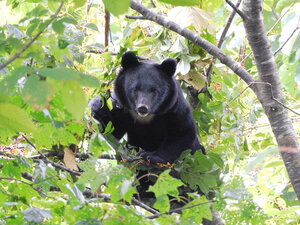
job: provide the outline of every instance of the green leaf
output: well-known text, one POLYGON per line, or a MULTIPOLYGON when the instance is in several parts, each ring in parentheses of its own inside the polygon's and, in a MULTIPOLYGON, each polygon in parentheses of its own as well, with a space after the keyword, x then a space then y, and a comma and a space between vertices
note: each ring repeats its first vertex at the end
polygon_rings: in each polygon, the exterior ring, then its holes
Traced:
POLYGON ((85 5, 85 1, 83 0, 73 0, 74 7, 77 8, 81 7, 85 5))
POLYGON ((72 24, 76 25, 77 23, 77 22, 74 18, 70 17, 65 17, 59 20, 62 21, 60 22, 72 24))
POLYGON ((224 162, 220 156, 221 155, 219 155, 215 153, 210 152, 207 154, 212 161, 221 168, 225 167, 224 166, 224 162))
POLYGON ((31 11, 26 14, 26 16, 31 17, 41 17, 47 14, 48 12, 48 10, 46 8, 39 4, 38 6, 31 11))
MULTIPOLYGON (((180 172, 181 179, 186 183, 189 184, 192 189, 196 190, 198 186, 204 192, 208 191, 208 186, 203 182, 203 178, 202 176, 205 172, 208 173, 212 169, 214 164, 211 159, 199 152, 194 153, 196 154, 186 157, 183 163, 183 166, 180 172)), ((216 157, 212 154, 213 159, 218 158, 216 157)), ((218 175, 216 175, 214 179, 218 179, 218 175)), ((217 160, 217 162, 220 163, 218 159, 217 160)))
POLYGON ((97 31, 98 31, 98 28, 96 24, 92 23, 87 23, 83 25, 85 26, 83 27, 87 28, 97 31))
POLYGON ((212 204, 210 203, 209 202, 205 196, 197 197, 195 199, 193 195, 194 200, 188 203, 186 206, 191 206, 199 204, 201 205, 194 207, 183 210, 182 209, 182 214, 181 223, 184 224, 202 224, 203 220, 202 222, 203 217, 208 218, 206 219, 212 220, 212 214, 210 208, 212 204), (192 223, 190 222, 193 221, 192 223))
POLYGON ((275 160, 270 162, 269 162, 264 165, 264 168, 268 168, 275 167, 277 168, 284 165, 283 160, 275 160))
POLYGON ((111 193, 112 202, 113 201, 118 201, 121 199, 131 200, 132 196, 132 194, 136 192, 135 190, 132 186, 132 171, 128 168, 120 166, 116 167, 113 167, 105 169, 105 170, 102 174, 102 176, 109 177, 107 186, 105 190, 105 193, 111 193))
POLYGON ((9 103, 0 103, 0 127, 7 128, 16 132, 24 132, 28 133, 32 132, 36 130, 35 126, 25 111, 17 106, 9 103))
POLYGON ((80 87, 79 83, 75 81, 68 81, 70 82, 65 82, 64 87, 61 91, 61 94, 63 102, 65 106, 65 109, 73 115, 76 120, 79 120, 83 118, 84 110, 88 103, 85 95, 83 90, 80 87))
POLYGON ((161 213, 168 212, 170 210, 170 206, 169 199, 167 195, 161 195, 156 198, 156 201, 153 206, 156 210, 157 208, 161 213))
POLYGON ((11 94, 15 93, 15 87, 18 81, 21 77, 25 76, 30 72, 30 68, 28 67, 22 66, 13 71, 13 74, 10 76, 8 76, 1 81, 0 84, 0 93, 7 94, 11 94))
POLYGON ((183 184, 180 179, 173 178, 173 177, 169 175, 170 170, 167 170, 160 174, 160 175, 158 179, 154 185, 149 187, 149 191, 150 191, 154 192, 157 200, 154 206, 162 212, 166 212, 169 211, 170 207, 168 195, 176 197, 179 193, 178 191, 178 187, 182 186, 183 184))
POLYGON ((200 1, 198 0, 158 0, 161 2, 174 5, 179 6, 192 6, 199 5, 200 3, 200 1))
POLYGON ((58 41, 58 45, 59 49, 64 49, 70 44, 68 42, 62 39, 59 39, 58 41))
POLYGON ((47 68, 43 69, 37 69, 37 73, 38 72, 43 76, 48 77, 55 80, 62 81, 76 81, 81 85, 79 86, 95 87, 99 87, 100 85, 98 79, 94 77, 71 69, 65 68, 54 68, 52 69, 47 68))
POLYGON ((277 153, 278 155, 278 149, 273 147, 269 147, 268 149, 258 154, 255 159, 248 163, 248 164, 245 169, 245 172, 248 173, 253 170, 254 170, 254 169, 257 165, 258 164, 264 161, 268 155, 269 156, 271 154, 277 153))
POLYGON ((49 83, 44 80, 39 80, 38 76, 31 75, 33 76, 28 77, 23 90, 22 95, 25 101, 29 104, 33 106, 37 109, 41 110, 46 107, 46 105, 50 102, 51 98, 54 93, 53 89, 49 83))
POLYGON ((33 31, 37 28, 40 22, 40 20, 38 19, 34 19, 30 21, 30 25, 27 30, 26 34, 29 35, 31 35, 33 31))
POLYGON ((63 34, 64 32, 65 26, 61 20, 57 21, 55 21, 52 25, 53 30, 57 33, 59 34, 63 34))
POLYGON ((61 3, 61 1, 59 0, 48 0, 48 5, 49 9, 53 12, 57 12, 56 11, 60 5, 61 3))
POLYGON ((103 0, 103 2, 105 6, 106 9, 114 15, 117 16, 123 14, 127 12, 130 5, 130 0, 103 0))

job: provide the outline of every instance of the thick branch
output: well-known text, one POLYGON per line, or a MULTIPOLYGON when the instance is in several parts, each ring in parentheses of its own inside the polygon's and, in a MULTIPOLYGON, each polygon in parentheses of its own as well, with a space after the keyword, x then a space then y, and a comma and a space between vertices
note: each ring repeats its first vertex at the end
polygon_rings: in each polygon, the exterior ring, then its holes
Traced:
POLYGON ((109 44, 109 40, 110 24, 110 14, 105 8, 105 46, 106 48, 109 44))
POLYGON ((254 82, 254 78, 240 65, 221 50, 211 43, 202 38, 197 34, 187 28, 183 28, 174 22, 170 21, 145 7, 141 4, 135 1, 131 0, 131 8, 142 14, 146 18, 159 24, 185 37, 196 44, 200 46, 207 51, 207 52, 215 57, 230 68, 239 76, 249 85, 252 82, 254 82))
POLYGON ((267 37, 267 33, 264 26, 263 17, 263 0, 243 0, 243 11, 247 18, 244 22, 247 38, 252 49, 259 75, 259 78, 255 85, 257 88, 257 96, 262 105, 269 120, 274 134, 278 143, 281 154, 289 175, 290 179, 299 200, 300 198, 300 147, 292 123, 285 105, 284 97, 281 90, 280 81, 277 68, 271 47, 267 37))
POLYGON ((48 20, 45 27, 35 35, 33 39, 28 42, 18 53, 11 58, 5 63, 1 65, 0 66, 0 70, 2 70, 4 68, 16 59, 20 57, 20 56, 26 49, 30 47, 33 42, 37 39, 52 22, 57 16, 58 14, 61 10, 63 6, 64 2, 65 1, 62 1, 59 7, 55 13, 50 20, 48 20))

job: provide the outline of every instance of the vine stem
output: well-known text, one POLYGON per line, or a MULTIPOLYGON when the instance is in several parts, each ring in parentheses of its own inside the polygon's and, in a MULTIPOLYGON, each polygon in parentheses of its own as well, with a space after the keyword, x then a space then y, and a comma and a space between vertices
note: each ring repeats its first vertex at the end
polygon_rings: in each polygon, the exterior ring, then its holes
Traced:
POLYGON ((33 43, 45 30, 52 22, 58 15, 62 8, 64 4, 64 1, 62 1, 59 7, 55 13, 50 20, 46 23, 47 25, 32 38, 22 49, 6 62, 5 63, 0 65, 0 70, 4 69, 4 68, 18 58, 19 58, 22 53, 33 44, 33 43))

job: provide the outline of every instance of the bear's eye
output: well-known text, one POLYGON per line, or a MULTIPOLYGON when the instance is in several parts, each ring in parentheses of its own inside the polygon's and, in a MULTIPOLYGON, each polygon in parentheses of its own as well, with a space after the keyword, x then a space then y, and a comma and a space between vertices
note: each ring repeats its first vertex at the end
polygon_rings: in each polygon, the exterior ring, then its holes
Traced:
POLYGON ((140 90, 139 89, 138 87, 134 87, 133 90, 134 93, 136 93, 140 90))
POLYGON ((151 88, 150 91, 154 96, 157 95, 157 90, 155 88, 151 88))

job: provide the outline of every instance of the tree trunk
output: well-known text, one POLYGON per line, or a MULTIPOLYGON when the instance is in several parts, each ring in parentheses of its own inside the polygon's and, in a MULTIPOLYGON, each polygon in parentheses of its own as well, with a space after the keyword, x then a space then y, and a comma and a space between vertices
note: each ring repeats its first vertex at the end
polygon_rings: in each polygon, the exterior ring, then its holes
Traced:
POLYGON ((263 107, 268 118, 279 147, 280 152, 284 162, 292 184, 299 201, 300 197, 300 150, 298 141, 286 107, 285 106, 283 94, 281 90, 277 67, 264 25, 263 18, 263 0, 243 0, 243 12, 246 16, 244 22, 247 38, 252 49, 259 75, 259 79, 255 83, 256 94, 263 107))

